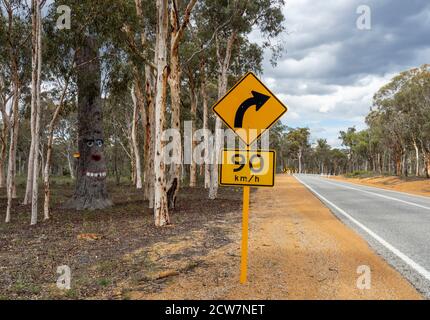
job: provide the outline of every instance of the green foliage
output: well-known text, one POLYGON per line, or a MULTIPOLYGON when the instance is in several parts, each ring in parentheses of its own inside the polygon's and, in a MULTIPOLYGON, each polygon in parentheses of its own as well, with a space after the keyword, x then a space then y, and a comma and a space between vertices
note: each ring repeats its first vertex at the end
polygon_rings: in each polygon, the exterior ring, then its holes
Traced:
POLYGON ((309 137, 310 139, 310 132, 309 128, 297 128, 295 129, 289 128, 286 137, 287 147, 290 152, 297 153, 301 151, 303 151, 309 148, 310 146, 309 137))
POLYGON ((374 175, 372 172, 361 170, 357 170, 350 173, 345 174, 346 177, 351 178, 361 178, 370 177, 374 175))

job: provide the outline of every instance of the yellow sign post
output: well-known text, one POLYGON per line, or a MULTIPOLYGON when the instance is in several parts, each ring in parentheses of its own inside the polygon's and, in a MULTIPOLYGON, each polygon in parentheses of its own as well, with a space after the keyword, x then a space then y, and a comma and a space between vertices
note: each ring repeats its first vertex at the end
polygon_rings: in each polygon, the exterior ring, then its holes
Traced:
POLYGON ((250 146, 286 112, 288 108, 250 71, 220 100, 214 105, 213 110, 229 128, 233 130, 247 146, 247 150, 233 149, 226 149, 222 151, 221 163, 219 167, 219 184, 226 186, 243 186, 243 208, 241 262, 240 282, 245 284, 247 277, 248 233, 249 207, 250 187, 273 187, 276 163, 276 156, 275 151, 250 150, 250 146))

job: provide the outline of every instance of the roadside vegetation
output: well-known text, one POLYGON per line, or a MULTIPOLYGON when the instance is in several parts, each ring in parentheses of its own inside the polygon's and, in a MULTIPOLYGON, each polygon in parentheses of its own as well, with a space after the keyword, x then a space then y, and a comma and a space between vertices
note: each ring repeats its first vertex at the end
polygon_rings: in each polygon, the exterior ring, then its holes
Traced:
MULTIPOLYGON (((282 53, 283 48, 277 36, 285 30, 284 17, 282 12, 283 0, 234 1, 202 0, 128 0, 78 1, 0 0, 0 190, 3 221, 7 223, 16 220, 23 204, 27 211, 29 224, 33 225, 51 219, 55 189, 53 185, 57 178, 66 177, 71 179, 74 192, 61 206, 67 210, 108 209, 116 205, 112 201, 114 189, 109 190, 107 180, 113 180, 117 187, 126 176, 153 211, 154 225, 161 227, 171 224, 170 215, 175 212, 177 201, 183 187, 205 188, 210 202, 218 198, 217 165, 182 164, 184 141, 184 121, 190 122, 193 130, 209 128, 220 141, 218 130, 223 125, 209 108, 237 81, 249 70, 261 75, 264 52, 272 53, 272 64, 282 53), (163 139, 163 131, 171 128, 180 133, 181 139, 173 139, 171 152, 177 163, 165 165, 161 150, 167 143, 163 139), (250 32, 259 32, 264 40, 257 44, 249 41, 250 32), (25 183, 25 193, 21 193, 21 183, 25 183)), ((213 158, 222 147, 220 142, 207 158, 213 158)))
POLYGON ((326 139, 321 139, 311 142, 311 134, 308 128, 284 128, 286 132, 278 136, 278 143, 281 154, 280 162, 282 167, 290 172, 327 174, 336 175, 344 174, 350 177, 362 177, 374 175, 395 175, 401 177, 412 176, 430 178, 430 65, 425 65, 401 73, 375 93, 370 113, 366 116, 367 129, 360 131, 353 127, 339 133, 343 148, 331 148, 326 139))

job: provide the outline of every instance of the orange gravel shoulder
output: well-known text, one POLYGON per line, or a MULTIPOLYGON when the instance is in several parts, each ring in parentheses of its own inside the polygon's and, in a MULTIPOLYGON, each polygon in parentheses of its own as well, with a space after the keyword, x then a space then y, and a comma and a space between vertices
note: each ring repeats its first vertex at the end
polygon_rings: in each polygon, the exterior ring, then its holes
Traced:
POLYGON ((332 179, 365 185, 376 187, 418 195, 426 196, 430 196, 430 179, 412 177, 406 178, 401 178, 393 176, 381 176, 362 178, 348 178, 343 176, 339 176, 333 177, 333 176, 329 178, 332 179))
POLYGON ((234 224, 233 243, 212 251, 204 259, 200 265, 191 271, 170 277, 167 284, 155 293, 146 293, 130 290, 128 298, 135 299, 422 299, 421 295, 396 271, 374 252, 360 236, 342 223, 311 193, 292 176, 283 175, 277 177, 275 189, 259 189, 251 194, 248 282, 244 285, 239 285, 240 247, 240 225, 234 224), (371 288, 362 290, 357 288, 357 268, 364 265, 371 268, 371 288))

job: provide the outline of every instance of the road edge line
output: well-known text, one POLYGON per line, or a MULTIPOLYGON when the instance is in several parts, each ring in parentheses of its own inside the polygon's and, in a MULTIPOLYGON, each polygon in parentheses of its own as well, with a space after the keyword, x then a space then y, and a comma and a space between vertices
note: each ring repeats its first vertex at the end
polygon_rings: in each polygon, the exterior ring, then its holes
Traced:
POLYGON ((311 187, 295 175, 294 176, 295 178, 313 193, 318 197, 330 205, 355 224, 367 233, 378 242, 383 246, 394 254, 410 267, 427 280, 430 281, 430 272, 407 256, 371 230, 357 220, 351 216, 346 212, 330 201, 317 192, 311 187))
MULTIPOLYGON (((324 180, 326 183, 347 188, 349 189, 358 191, 376 196, 387 199, 396 201, 413 206, 415 206, 426 210, 430 210, 430 207, 429 207, 412 202, 404 200, 399 199, 397 198, 384 195, 373 192, 367 190, 363 190, 349 186, 340 184, 339 183, 335 183, 331 181, 324 180)), ((362 185, 365 187, 367 186, 362 185)))
POLYGON ((362 183, 354 182, 348 181, 350 180, 332 179, 331 177, 321 176, 321 177, 330 181, 335 181, 355 186, 361 186, 373 189, 386 191, 389 192, 402 195, 421 198, 424 200, 430 200, 430 196, 426 196, 426 195, 407 192, 395 190, 387 188, 384 188, 380 186, 369 185, 362 183))

